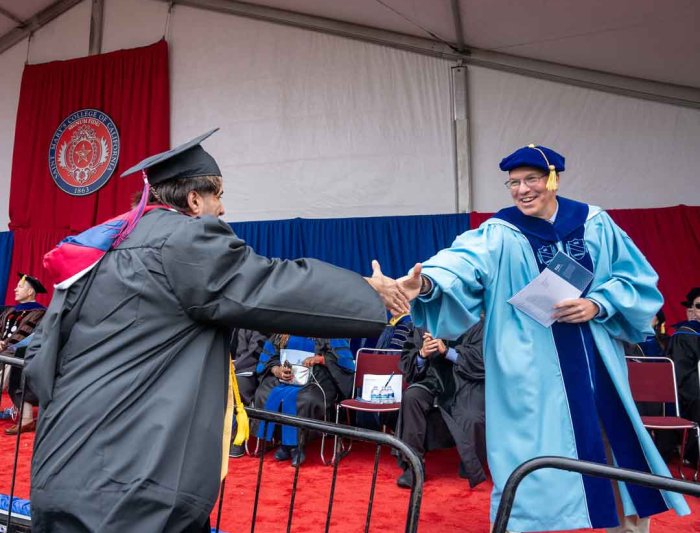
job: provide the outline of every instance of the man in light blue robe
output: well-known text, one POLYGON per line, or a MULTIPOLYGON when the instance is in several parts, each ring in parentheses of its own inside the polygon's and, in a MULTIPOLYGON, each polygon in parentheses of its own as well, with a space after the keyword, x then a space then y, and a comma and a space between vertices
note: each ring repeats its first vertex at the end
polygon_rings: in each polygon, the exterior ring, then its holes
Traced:
MULTIPOLYGON (((642 423, 629 390, 622 342, 641 342, 650 332, 649 323, 664 301, 656 287, 657 275, 633 242, 600 208, 558 197, 559 172, 564 171, 564 158, 546 147, 529 145, 504 158, 499 167, 510 174, 506 184, 516 206, 504 209, 476 229, 460 235, 449 249, 444 249, 400 280, 408 296, 416 298, 411 313, 416 323, 438 337, 454 339, 478 322, 480 310, 485 307, 484 353, 486 381, 486 413, 488 460, 494 483, 490 515, 493 522, 506 480, 517 466, 537 456, 560 456, 609 464, 611 451, 618 466, 671 476, 642 423), (581 298, 562 301, 551 310, 555 323, 547 328, 514 307, 507 301, 536 277, 559 250, 595 274, 581 298)), ((681 495, 620 483, 615 489, 609 480, 545 468, 527 476, 519 487, 508 527, 510 531, 538 531, 609 527, 611 531, 648 531, 650 515, 672 509, 682 516, 690 511, 681 495)))

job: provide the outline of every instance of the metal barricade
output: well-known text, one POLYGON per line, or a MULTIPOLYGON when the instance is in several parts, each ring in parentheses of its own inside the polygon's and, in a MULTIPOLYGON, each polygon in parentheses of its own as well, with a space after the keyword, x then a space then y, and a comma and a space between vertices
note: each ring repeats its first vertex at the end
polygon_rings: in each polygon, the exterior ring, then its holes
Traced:
MULTIPOLYGON (((21 432, 18 431, 16 437, 12 475, 10 492, 5 520, 5 531, 28 530, 29 524, 29 520, 22 517, 15 517, 13 521, 12 510, 13 506, 16 475, 18 459, 20 447, 21 432)), ((23 369, 25 364, 24 360, 20 358, 0 355, 0 383, 4 382, 5 365, 9 365, 16 368, 23 369)), ((25 390, 26 390, 24 373, 22 372, 20 384, 20 395, 18 421, 20 425, 23 414, 25 390)))
MULTIPOLYGON (((302 445, 308 431, 314 431, 331 436, 374 443, 376 444, 375 457, 364 531, 369 533, 380 456, 381 446, 389 446, 402 454, 412 471, 414 480, 409 500, 405 528, 405 533, 416 533, 423 491, 424 476, 420 457, 404 443, 395 437, 385 433, 312 419, 293 416, 252 408, 247 408, 248 417, 261 421, 264 433, 266 423, 276 423, 300 428, 300 445, 302 445)), ((266 443, 263 439, 260 454, 251 527, 251 533, 255 531, 256 521, 266 448, 266 443)), ((332 514, 339 461, 334 461, 324 532, 329 532, 332 514)), ((299 465, 296 464, 287 520, 287 532, 291 531, 299 471, 299 465)), ((222 482, 219 501, 219 509, 216 529, 218 532, 225 486, 222 482)), ((340 439, 334 439, 337 448, 340 439)), ((334 455, 338 456, 336 449, 334 455)))
POLYGON ((602 464, 561 457, 548 456, 535 458, 524 463, 515 469, 506 482, 497 512, 492 533, 505 533, 518 486, 525 476, 536 470, 544 468, 550 468, 569 471, 592 476, 631 483, 647 487, 675 492, 700 497, 700 484, 687 481, 682 481, 671 478, 602 464))

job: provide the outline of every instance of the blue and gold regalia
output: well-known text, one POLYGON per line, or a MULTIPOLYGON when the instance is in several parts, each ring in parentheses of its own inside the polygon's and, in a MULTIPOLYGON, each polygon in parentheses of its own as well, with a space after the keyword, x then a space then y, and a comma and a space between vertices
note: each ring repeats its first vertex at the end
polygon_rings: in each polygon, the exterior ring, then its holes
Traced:
MULTIPOLYGON (((417 325, 425 327, 438 337, 455 339, 479 320, 480 309, 485 308, 484 354, 486 379, 486 412, 488 459, 494 482, 490 516, 493 521, 506 479, 519 464, 538 456, 560 456, 606 463, 603 429, 618 466, 669 476, 670 474, 642 423, 629 391, 622 342, 640 342, 650 333, 650 321, 662 304, 655 272, 627 235, 601 209, 560 197, 555 223, 522 214, 516 207, 504 209, 478 229, 461 234, 452 245, 424 263, 423 273, 433 281, 433 291, 415 301, 412 315, 417 325), (546 328, 506 302, 539 274, 558 249, 566 253, 595 274, 585 296, 595 301, 602 310, 595 319, 583 324, 558 323, 546 328)), ((610 481, 545 468, 526 477, 518 491, 508 528, 514 531, 533 531, 612 527, 618 524, 610 481)), ((648 516, 672 508, 682 515, 690 511, 680 495, 620 483, 620 491, 626 515, 648 516)))

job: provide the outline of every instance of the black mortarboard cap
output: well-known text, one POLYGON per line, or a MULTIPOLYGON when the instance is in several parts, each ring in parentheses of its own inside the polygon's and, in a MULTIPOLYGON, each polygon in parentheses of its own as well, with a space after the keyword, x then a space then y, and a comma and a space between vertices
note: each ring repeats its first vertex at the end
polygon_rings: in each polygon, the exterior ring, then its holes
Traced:
POLYGON ((149 183, 155 185, 172 179, 183 178, 189 178, 201 176, 221 176, 221 172, 214 158, 201 147, 201 143, 220 128, 216 128, 175 148, 149 157, 122 173, 123 177, 139 171, 145 170, 149 183))
POLYGON ((47 293, 46 289, 43 285, 37 278, 18 272, 19 279, 23 279, 30 284, 37 294, 47 293))
POLYGON ((680 303, 685 307, 688 308, 692 307, 694 300, 700 297, 700 287, 694 287, 688 292, 686 296, 686 300, 680 303))

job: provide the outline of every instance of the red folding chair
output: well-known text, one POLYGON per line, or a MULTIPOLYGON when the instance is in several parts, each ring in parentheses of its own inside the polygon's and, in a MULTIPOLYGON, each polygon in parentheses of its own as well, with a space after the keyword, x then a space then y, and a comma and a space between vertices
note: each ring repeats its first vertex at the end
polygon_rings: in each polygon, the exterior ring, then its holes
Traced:
MULTIPOLYGON (((661 430, 683 430, 680 455, 679 475, 683 478, 682 466, 688 434, 688 430, 694 430, 700 447, 700 427, 696 422, 680 417, 674 363, 670 358, 662 357, 626 357, 629 383, 633 399, 637 402, 649 402, 660 403, 664 405, 664 416, 642 416, 642 421, 645 427, 653 432, 661 430), (665 404, 674 404, 674 415, 665 415, 665 404)), ((700 463, 700 458, 693 478, 697 480, 700 463)))
MULTIPOLYGON (((339 423, 341 409, 345 409, 349 420, 349 411, 356 411, 378 413, 397 412, 400 408, 401 402, 383 403, 372 403, 357 398, 359 389, 363 386, 364 376, 368 374, 383 375, 402 375, 399 366, 401 350, 379 349, 368 349, 362 348, 357 351, 355 363, 355 374, 351 398, 343 400, 336 405, 336 423, 339 423)), ((330 465, 339 460, 350 452, 352 441, 345 448, 335 436, 334 443, 334 453, 330 465)), ((406 384, 402 379, 402 388, 406 389, 406 384)), ((325 440, 325 434, 322 440, 322 451, 325 440)), ((381 430, 387 430, 384 425, 381 430)))

